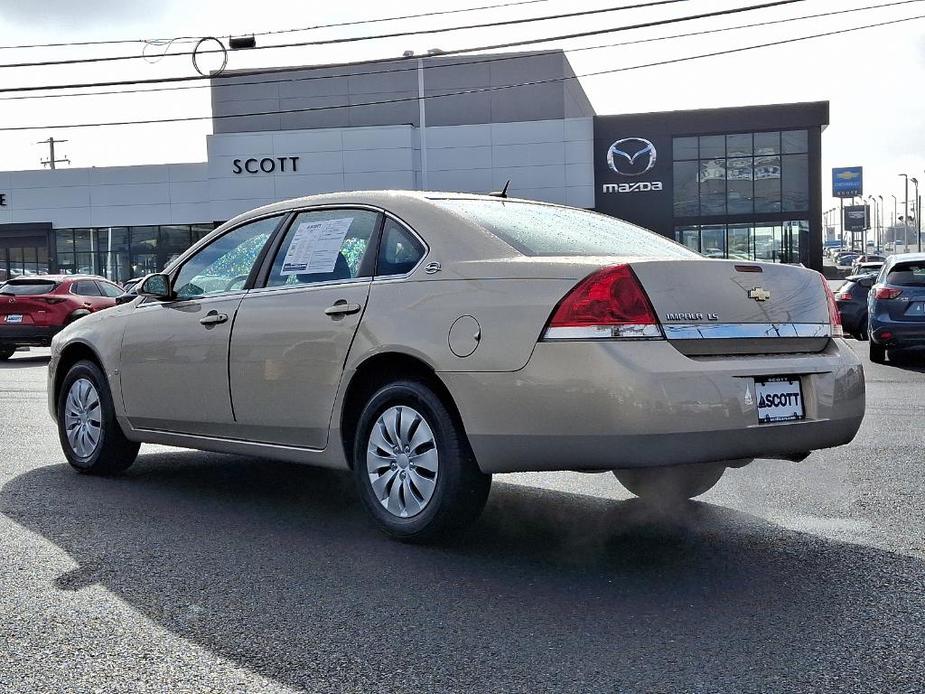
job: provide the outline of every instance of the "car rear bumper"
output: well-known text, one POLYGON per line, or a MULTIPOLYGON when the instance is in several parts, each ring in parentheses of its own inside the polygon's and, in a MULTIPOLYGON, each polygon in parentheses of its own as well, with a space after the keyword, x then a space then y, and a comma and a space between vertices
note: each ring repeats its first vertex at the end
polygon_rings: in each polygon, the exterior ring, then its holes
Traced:
POLYGON ((875 342, 889 348, 921 346, 925 345, 925 322, 899 321, 891 320, 888 316, 880 315, 870 321, 870 327, 871 339, 875 342), (889 338, 883 337, 886 332, 890 334, 889 338))
POLYGON ((0 344, 20 346, 49 346, 52 338, 63 328, 56 326, 38 326, 29 324, 21 325, 0 325, 0 344))
POLYGON ((667 342, 605 342, 539 343, 528 365, 515 373, 440 373, 457 404, 479 466, 486 472, 610 469, 739 460, 758 457, 785 458, 850 442, 861 425, 865 405, 864 375, 859 359, 843 340, 834 340, 819 354, 693 358, 685 357, 667 342), (806 419, 792 422, 758 425, 754 377, 799 375, 802 386, 806 419))

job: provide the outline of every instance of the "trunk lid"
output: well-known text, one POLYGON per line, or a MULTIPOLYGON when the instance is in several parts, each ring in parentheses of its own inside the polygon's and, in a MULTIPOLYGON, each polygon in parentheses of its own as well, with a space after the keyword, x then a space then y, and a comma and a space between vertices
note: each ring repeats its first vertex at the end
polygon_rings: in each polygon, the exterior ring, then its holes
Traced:
POLYGON ((827 346, 831 331, 827 300, 822 277, 815 271, 793 266, 722 260, 647 260, 630 263, 648 296, 669 340, 682 352, 689 355, 768 354, 819 352, 827 346))

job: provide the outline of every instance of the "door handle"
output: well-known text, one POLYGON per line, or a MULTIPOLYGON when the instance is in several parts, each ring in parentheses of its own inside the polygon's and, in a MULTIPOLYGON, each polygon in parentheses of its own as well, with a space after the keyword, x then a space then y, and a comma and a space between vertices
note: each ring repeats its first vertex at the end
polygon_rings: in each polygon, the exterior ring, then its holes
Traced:
POLYGON ((353 303, 349 303, 344 300, 340 300, 333 305, 325 309, 324 313, 329 316, 340 316, 352 314, 359 312, 361 308, 360 304, 353 303))
POLYGON ((215 311, 211 311, 199 321, 201 325, 209 326, 224 323, 228 321, 228 315, 223 313, 219 313, 215 311))

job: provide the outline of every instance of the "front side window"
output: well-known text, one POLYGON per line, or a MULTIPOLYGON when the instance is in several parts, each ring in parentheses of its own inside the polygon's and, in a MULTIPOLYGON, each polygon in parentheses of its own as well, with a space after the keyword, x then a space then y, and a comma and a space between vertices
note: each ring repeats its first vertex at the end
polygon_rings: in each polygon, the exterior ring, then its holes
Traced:
POLYGON ((362 262, 379 221, 379 214, 373 211, 356 209, 330 209, 301 212, 290 226, 277 253, 270 271, 267 286, 283 286, 349 280, 360 276, 362 262))
POLYGON ((280 221, 280 215, 250 222, 222 235, 196 253, 184 263, 174 282, 176 295, 179 300, 198 298, 240 289, 251 272, 263 248, 280 221))
POLYGON ((74 282, 70 293, 81 296, 102 296, 102 293, 96 283, 96 282, 88 280, 74 282))
POLYGON ((525 255, 532 256, 590 256, 613 255, 644 257, 697 257, 695 253, 653 232, 613 217, 574 208, 515 201, 474 199, 443 199, 433 201, 444 208, 476 224, 525 255))
POLYGON ((110 284, 106 282, 96 282, 103 295, 110 298, 115 298, 121 296, 123 293, 121 289, 114 285, 110 284))
POLYGON ((423 256, 425 251, 423 246, 410 232, 397 222, 391 219, 386 219, 383 229, 376 269, 376 276, 397 275, 407 274, 414 268, 423 256))

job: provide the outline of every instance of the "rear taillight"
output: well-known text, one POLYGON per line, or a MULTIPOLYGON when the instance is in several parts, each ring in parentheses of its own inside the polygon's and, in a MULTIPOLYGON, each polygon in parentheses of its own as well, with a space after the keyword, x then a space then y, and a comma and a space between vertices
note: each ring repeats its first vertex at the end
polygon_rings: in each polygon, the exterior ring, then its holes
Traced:
POLYGON ((837 301, 851 301, 851 295, 849 291, 840 291, 834 294, 834 299, 837 301))
POLYGON ((875 291, 875 299, 886 299, 888 300, 897 298, 902 294, 902 290, 897 288, 883 287, 878 287, 875 291))
POLYGON ((641 285, 629 265, 619 265, 599 270, 585 278, 564 297, 553 312, 543 336, 546 340, 565 339, 662 339, 663 334, 653 309, 641 285))
POLYGON ((835 298, 826 278, 820 274, 820 277, 826 294, 832 337, 844 337, 844 333, 839 312, 835 298))

